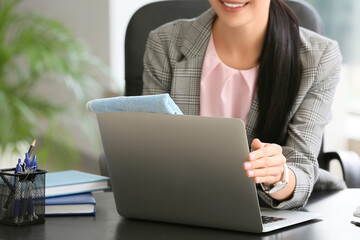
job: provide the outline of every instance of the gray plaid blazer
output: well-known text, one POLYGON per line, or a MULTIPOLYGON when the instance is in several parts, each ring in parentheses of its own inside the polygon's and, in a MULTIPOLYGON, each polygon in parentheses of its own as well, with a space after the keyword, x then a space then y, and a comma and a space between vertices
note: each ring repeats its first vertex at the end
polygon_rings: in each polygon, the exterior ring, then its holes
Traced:
MULTIPOLYGON (((258 189, 259 196, 272 207, 281 209, 300 208, 305 205, 319 176, 319 169, 317 159, 321 145, 324 127, 331 119, 331 107, 336 86, 339 80, 340 65, 342 58, 337 42, 324 37, 301 27, 300 31, 301 43, 301 58, 303 67, 301 87, 292 110, 288 119, 287 140, 283 148, 283 153, 287 160, 288 166, 296 175, 296 187, 292 198, 286 201, 279 202, 271 198, 260 189, 258 189)), ((175 102, 186 115, 198 115, 200 102, 200 82, 203 62, 209 39, 213 22, 216 15, 212 8, 196 18, 189 20, 177 20, 164 25, 149 33, 144 57, 143 90, 143 95, 169 93, 175 102)), ((258 104, 257 93, 255 93, 246 127, 249 143, 256 137, 254 132, 258 114, 258 104)))

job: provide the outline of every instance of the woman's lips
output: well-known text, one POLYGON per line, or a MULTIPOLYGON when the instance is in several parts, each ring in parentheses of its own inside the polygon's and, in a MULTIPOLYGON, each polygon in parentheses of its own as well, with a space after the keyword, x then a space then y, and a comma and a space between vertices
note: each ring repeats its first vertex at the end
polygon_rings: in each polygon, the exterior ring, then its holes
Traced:
POLYGON ((241 11, 248 6, 250 2, 239 2, 228 0, 219 0, 219 1, 222 5, 224 10, 230 13, 236 13, 240 11, 241 11))
POLYGON ((221 1, 221 3, 225 6, 229 8, 236 9, 234 8, 239 8, 243 7, 249 3, 247 2, 235 2, 225 1, 221 1))

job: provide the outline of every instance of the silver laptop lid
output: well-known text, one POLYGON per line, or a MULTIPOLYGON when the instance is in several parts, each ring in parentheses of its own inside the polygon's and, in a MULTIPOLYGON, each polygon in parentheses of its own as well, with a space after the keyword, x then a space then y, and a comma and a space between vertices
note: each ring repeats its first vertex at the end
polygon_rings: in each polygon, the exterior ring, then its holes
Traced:
POLYGON ((247 157, 248 147, 244 124, 240 119, 232 119, 192 116, 134 112, 97 113, 98 122, 109 169, 110 176, 118 213, 125 217, 211 227, 252 232, 262 232, 262 226, 260 213, 255 185, 252 180, 246 176, 242 166, 247 157))

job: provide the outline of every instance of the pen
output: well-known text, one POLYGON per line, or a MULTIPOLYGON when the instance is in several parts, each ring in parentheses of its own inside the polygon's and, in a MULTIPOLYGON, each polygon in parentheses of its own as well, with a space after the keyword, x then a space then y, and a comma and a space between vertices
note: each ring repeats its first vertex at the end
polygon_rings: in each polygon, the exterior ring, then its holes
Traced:
MULTIPOLYGON (((28 179, 26 177, 25 181, 26 185, 25 186, 25 190, 21 193, 23 194, 21 200, 21 207, 20 216, 18 220, 21 224, 24 220, 27 216, 29 221, 33 221, 33 218, 37 219, 37 217, 34 213, 33 204, 33 194, 34 196, 32 182, 34 180, 28 179)), ((28 174, 27 176, 37 171, 37 168, 36 155, 33 156, 33 160, 31 161, 30 162, 29 154, 25 152, 24 167, 24 172, 28 174)))
MULTIPOLYGON (((33 218, 38 219, 38 216, 36 215, 36 211, 34 211, 34 207, 33 200, 35 193, 34 195, 35 190, 32 185, 32 181, 29 181, 30 187, 30 191, 29 193, 30 195, 28 199, 28 216, 30 221, 34 220, 33 219, 33 218)), ((30 172, 33 173, 37 172, 37 168, 36 155, 34 155, 32 160, 30 163, 30 172)))
POLYGON ((360 222, 355 221, 351 221, 351 223, 359 227, 360 227, 360 222))
POLYGON ((30 168, 32 173, 37 172, 37 164, 36 160, 37 156, 35 155, 34 154, 32 161, 30 163, 30 168))
MULTIPOLYGON (((20 179, 19 177, 15 177, 15 185, 14 210, 14 222, 17 224, 19 220, 20 215, 21 199, 21 190, 20 179)), ((21 159, 19 159, 15 169, 15 174, 20 174, 22 171, 21 163, 21 159)))
POLYGON ((28 154, 30 158, 33 151, 34 147, 35 149, 36 140, 37 139, 35 139, 30 146, 29 151, 28 149, 28 154))
POLYGON ((26 153, 25 154, 24 164, 22 165, 23 167, 23 171, 24 173, 29 172, 31 166, 30 165, 30 160, 29 155, 30 154, 26 153))

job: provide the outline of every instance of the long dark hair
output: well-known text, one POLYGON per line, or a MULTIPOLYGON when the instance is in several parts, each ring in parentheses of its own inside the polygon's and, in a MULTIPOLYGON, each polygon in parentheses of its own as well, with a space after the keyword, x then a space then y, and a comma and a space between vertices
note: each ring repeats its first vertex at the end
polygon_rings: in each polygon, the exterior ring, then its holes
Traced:
POLYGON ((256 128, 256 135, 262 142, 271 142, 281 144, 285 143, 286 137, 287 123, 289 114, 292 109, 294 102, 300 86, 302 68, 300 56, 300 44, 299 25, 296 16, 288 6, 281 0, 271 0, 268 24, 266 36, 260 59, 260 63, 258 79, 258 89, 259 111, 256 128))

